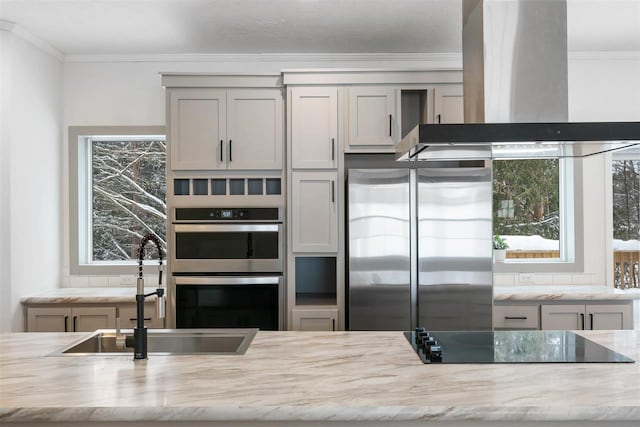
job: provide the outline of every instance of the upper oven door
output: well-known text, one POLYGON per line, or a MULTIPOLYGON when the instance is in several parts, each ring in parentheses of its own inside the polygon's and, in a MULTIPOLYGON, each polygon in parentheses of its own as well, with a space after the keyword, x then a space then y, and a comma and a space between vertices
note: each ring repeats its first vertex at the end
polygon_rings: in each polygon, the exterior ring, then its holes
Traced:
POLYGON ((269 272, 279 273, 283 271, 283 227, 281 223, 260 224, 234 223, 216 224, 173 224, 172 229, 175 245, 171 257, 173 272, 229 273, 236 272, 248 273, 269 272))

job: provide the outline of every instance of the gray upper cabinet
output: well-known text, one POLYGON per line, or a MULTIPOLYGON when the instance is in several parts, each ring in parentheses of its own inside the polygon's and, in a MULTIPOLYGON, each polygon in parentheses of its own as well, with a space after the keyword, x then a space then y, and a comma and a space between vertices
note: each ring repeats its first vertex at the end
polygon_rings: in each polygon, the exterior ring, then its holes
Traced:
POLYGON ((450 123, 464 123, 463 87, 460 85, 453 85, 447 86, 436 87, 434 91, 434 122, 443 124, 450 123))
POLYGON ((283 161, 283 107, 281 89, 246 89, 176 88, 170 90, 169 98, 170 112, 170 154, 171 170, 252 169, 282 169, 283 161))
POLYGON ((337 89, 333 87, 293 87, 291 94, 291 154, 292 168, 314 169, 336 169, 338 162, 338 134, 337 121, 338 117, 337 98, 337 89))
POLYGON ((377 86, 357 86, 349 88, 349 137, 348 144, 350 148, 369 147, 394 147, 397 140, 398 126, 396 111, 396 91, 393 87, 377 86))
POLYGON ((169 98, 170 108, 170 156, 171 168, 175 170, 194 170, 227 168, 224 156, 224 146, 226 139, 226 91, 217 89, 175 89, 170 92, 169 98))

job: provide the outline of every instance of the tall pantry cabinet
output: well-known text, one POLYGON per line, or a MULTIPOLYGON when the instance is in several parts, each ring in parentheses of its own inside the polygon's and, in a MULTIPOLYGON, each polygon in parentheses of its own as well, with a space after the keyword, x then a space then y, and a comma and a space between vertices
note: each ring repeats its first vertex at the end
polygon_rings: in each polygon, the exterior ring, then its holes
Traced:
POLYGON ((341 160, 341 138, 338 129, 338 88, 331 86, 296 86, 288 88, 287 97, 290 106, 288 118, 289 137, 288 144, 290 181, 288 203, 290 240, 288 262, 288 277, 290 316, 290 328, 296 330, 338 330, 341 326, 338 309, 343 293, 343 261, 338 255, 339 216, 342 208, 340 201, 342 196, 338 170, 341 160))

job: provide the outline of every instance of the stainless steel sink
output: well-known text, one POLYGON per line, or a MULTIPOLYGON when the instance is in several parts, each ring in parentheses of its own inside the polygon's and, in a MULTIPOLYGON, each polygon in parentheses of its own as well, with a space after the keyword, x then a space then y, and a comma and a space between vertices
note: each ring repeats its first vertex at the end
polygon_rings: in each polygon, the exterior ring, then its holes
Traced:
MULTIPOLYGON (((255 336, 257 329, 148 329, 148 355, 241 355, 245 353, 255 336)), ((116 330, 98 330, 66 347, 51 354, 60 356, 113 355, 132 355, 134 349, 118 346, 116 330)), ((121 335, 132 335, 132 330, 123 330, 121 335)))

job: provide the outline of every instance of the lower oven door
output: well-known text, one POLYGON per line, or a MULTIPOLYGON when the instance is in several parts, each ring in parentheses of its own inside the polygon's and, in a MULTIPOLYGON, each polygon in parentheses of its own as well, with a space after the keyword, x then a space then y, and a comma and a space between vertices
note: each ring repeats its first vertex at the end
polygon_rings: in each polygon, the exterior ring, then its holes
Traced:
POLYGON ((282 276, 209 276, 205 277, 177 276, 175 280, 175 310, 176 328, 258 328, 262 330, 282 330, 284 318, 283 314, 284 302, 283 281, 282 276))

